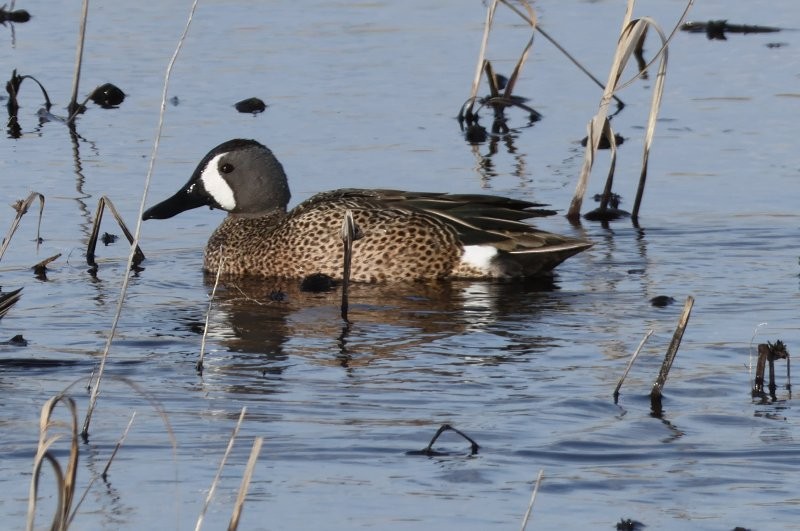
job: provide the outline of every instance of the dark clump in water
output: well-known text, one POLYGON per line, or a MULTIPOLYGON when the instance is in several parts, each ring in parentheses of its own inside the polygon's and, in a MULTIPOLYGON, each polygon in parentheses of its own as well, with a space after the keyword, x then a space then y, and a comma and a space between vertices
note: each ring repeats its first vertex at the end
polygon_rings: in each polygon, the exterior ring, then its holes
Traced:
POLYGON ((3 5, 0 9, 0 24, 4 24, 5 22, 20 23, 28 22, 32 16, 26 10, 22 10, 6 11, 3 5))
POLYGON ((13 346, 23 347, 28 345, 28 341, 20 334, 17 334, 9 340, 4 342, 2 344, 13 346))
POLYGON ((652 306, 662 308, 670 305, 674 303, 675 299, 669 296, 663 295, 654 297, 649 300, 652 306))
POLYGON ((643 529, 647 526, 646 525, 638 521, 629 518, 627 519, 621 519, 616 525, 616 529, 619 531, 635 531, 643 529))
MULTIPOLYGON (((610 142, 606 136, 602 136, 598 145, 598 149, 610 149, 610 142)), ((625 138, 618 134, 614 135, 615 140, 615 144, 618 146, 624 143, 625 138)), ((588 136, 581 139, 581 146, 586 147, 588 140, 588 136)))
POLYGON ((234 106, 238 112, 243 113, 248 113, 257 114, 265 111, 267 106, 262 100, 256 97, 251 97, 237 102, 234 106))
POLYGON ((707 22, 686 22, 681 26, 681 30, 693 33, 705 33, 709 40, 727 40, 726 33, 740 33, 744 34, 753 33, 769 33, 781 31, 781 28, 764 26, 733 24, 729 24, 727 20, 711 20, 707 22))
POLYGON ((117 108, 125 99, 125 93, 118 87, 110 83, 105 83, 94 90, 90 96, 90 99, 96 104, 105 109, 117 108))
POLYGON ((302 281, 300 287, 301 291, 316 293, 324 292, 328 292, 332 290, 337 286, 337 282, 330 276, 320 273, 315 273, 305 277, 302 281))
POLYGON ((118 237, 117 235, 111 234, 104 232, 101 237, 100 239, 102 243, 106 246, 110 244, 114 243, 117 241, 118 237))

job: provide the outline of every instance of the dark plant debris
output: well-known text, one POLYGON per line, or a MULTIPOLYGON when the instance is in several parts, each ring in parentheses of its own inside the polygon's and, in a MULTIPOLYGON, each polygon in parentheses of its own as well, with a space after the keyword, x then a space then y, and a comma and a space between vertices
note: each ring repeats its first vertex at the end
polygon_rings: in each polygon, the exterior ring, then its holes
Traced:
POLYGON ((407 452, 406 455, 423 455, 431 457, 452 455, 450 452, 440 452, 432 449, 434 444, 441 434, 447 431, 453 431, 465 439, 470 443, 470 456, 478 454, 479 445, 471 438, 459 430, 448 424, 443 424, 437 431, 426 448, 420 450, 407 452))
POLYGON ((0 24, 5 25, 6 22, 17 23, 24 23, 30 21, 31 15, 25 10, 17 10, 9 11, 5 9, 5 5, 0 7, 0 24))
POLYGON ((629 518, 627 519, 621 519, 616 525, 616 531, 637 531, 645 528, 646 525, 638 521, 629 518))
POLYGON ((273 302, 283 302, 287 300, 288 296, 285 292, 278 290, 272 290, 267 296, 268 299, 273 302))
POLYGON ((118 87, 110 83, 106 83, 99 86, 91 93, 90 98, 94 103, 105 109, 110 109, 117 108, 124 100, 126 96, 124 92, 118 87))
POLYGON ((664 295, 660 295, 652 298, 650 300, 651 305, 655 307, 662 308, 670 305, 674 303, 675 299, 672 297, 664 295))
POLYGON ((36 264, 32 267, 35 277, 40 280, 45 281, 47 280, 47 265, 55 260, 61 256, 61 253, 58 253, 36 264))
POLYGON ((21 334, 17 334, 10 339, 1 344, 20 347, 28 346, 28 342, 21 334))
POLYGON ((11 138, 19 138, 21 135, 21 127, 18 122, 18 114, 19 106, 17 98, 23 81, 26 79, 30 79, 38 85, 45 99, 45 104, 44 113, 48 114, 52 104, 44 87, 36 78, 28 75, 18 75, 16 69, 13 69, 11 78, 6 82, 6 90, 9 95, 6 105, 9 118, 7 122, 8 131, 11 138))
POLYGON ((765 26, 729 24, 727 20, 710 20, 707 22, 686 22, 681 26, 681 30, 692 33, 705 33, 709 40, 727 40, 726 33, 739 33, 743 34, 758 33, 772 33, 782 31, 781 28, 765 26))
POLYGON ((240 101, 234 104, 236 110, 241 113, 249 113, 256 114, 264 112, 266 110, 267 106, 262 100, 256 97, 252 97, 240 101))
POLYGON ((791 391, 790 374, 790 356, 787 348, 784 342, 780 340, 776 340, 774 344, 769 342, 758 345, 758 356, 756 374, 752 391, 752 397, 757 398, 766 399, 767 395, 764 391, 764 373, 768 362, 769 365, 769 396, 773 402, 777 400, 776 392, 777 388, 775 377, 774 361, 778 359, 785 359, 787 364, 787 378, 786 389, 791 391))
MULTIPOLYGON (((600 139, 598 149, 610 149, 610 143, 607 137, 604 134, 600 139)), ((618 146, 624 143, 625 138, 618 134, 614 135, 616 145, 618 146)), ((581 139, 581 146, 586 147, 588 140, 588 136, 581 139)))
POLYGON ((584 219, 591 221, 600 221, 605 222, 630 217, 630 213, 619 208, 622 199, 620 195, 615 193, 611 192, 605 200, 603 194, 594 194, 593 199, 601 204, 598 208, 584 214, 584 219))
POLYGON ((19 288, 15 290, 8 292, 0 292, 0 320, 21 297, 21 292, 23 288, 19 288))
POLYGON ((328 275, 321 273, 314 273, 303 278, 300 287, 301 291, 314 293, 329 292, 333 290, 338 284, 335 279, 334 279, 328 275))

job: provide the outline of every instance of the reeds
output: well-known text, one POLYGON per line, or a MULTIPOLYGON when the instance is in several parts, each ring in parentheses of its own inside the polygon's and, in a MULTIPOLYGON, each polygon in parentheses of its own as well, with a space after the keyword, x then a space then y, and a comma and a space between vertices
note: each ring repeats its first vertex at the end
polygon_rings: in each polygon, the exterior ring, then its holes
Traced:
POLYGON ((603 138, 607 139, 612 149, 612 158, 607 182, 599 210, 594 217, 598 219, 608 219, 608 205, 616 160, 616 142, 609 116, 609 108, 611 100, 617 93, 632 83, 658 59, 658 65, 645 132, 641 167, 638 187, 631 217, 634 222, 637 222, 647 175, 649 156, 655 132, 655 126, 662 99, 667 65, 667 54, 668 44, 693 4, 693 0, 688 0, 686 8, 668 38, 654 20, 648 17, 631 19, 636 0, 629 0, 623 20, 622 28, 603 93, 600 100, 598 111, 588 124, 587 129, 588 134, 584 158, 575 192, 566 217, 574 222, 579 219, 582 204, 588 185, 588 181, 600 143, 603 138), (649 28, 657 33, 661 42, 661 47, 652 60, 629 81, 622 81, 622 75, 629 60, 636 53, 649 28))
POLYGON ((20 200, 12 205, 16 212, 15 218, 12 222, 10 227, 0 246, 0 259, 1 261, 9 245, 11 240, 17 229, 23 216, 27 213, 31 204, 38 198, 40 204, 36 238, 37 250, 41 239, 40 236, 41 223, 45 200, 44 196, 37 192, 33 192, 24 200, 20 200))
MULTIPOLYGON (((131 269, 136 258, 139 239, 141 231, 142 215, 144 211, 161 136, 166 111, 167 97, 172 70, 188 33, 198 1, 194 0, 191 6, 186 24, 168 64, 166 69, 161 98, 159 117, 152 151, 145 179, 136 226, 129 256, 127 270, 131 269)), ((92 387, 90 401, 81 434, 87 438, 92 414, 96 405, 99 394, 100 384, 108 356, 121 315, 130 277, 126 270, 120 288, 120 293, 117 306, 101 359, 96 382, 92 387)))
POLYGON ((49 399, 42 408, 39 425, 39 441, 35 457, 28 502, 27 530, 32 530, 34 525, 37 497, 42 468, 45 462, 50 464, 55 475, 57 502, 51 526, 52 530, 64 530, 68 528, 72 507, 72 503, 75 491, 75 482, 78 460, 78 419, 77 408, 73 399, 62 394, 49 399), (70 442, 70 450, 65 470, 51 450, 54 444, 64 437, 64 434, 50 435, 51 428, 65 427, 64 422, 52 420, 54 410, 58 404, 64 404, 70 416, 70 420, 66 425, 70 442))

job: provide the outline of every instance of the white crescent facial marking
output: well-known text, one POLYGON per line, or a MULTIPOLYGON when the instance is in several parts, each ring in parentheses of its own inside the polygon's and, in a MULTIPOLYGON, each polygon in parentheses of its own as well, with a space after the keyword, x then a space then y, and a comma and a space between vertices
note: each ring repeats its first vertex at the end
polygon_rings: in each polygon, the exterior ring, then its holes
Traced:
POLYGON ((476 268, 481 271, 489 272, 492 266, 491 261, 493 257, 497 255, 497 250, 495 247, 488 245, 468 245, 464 247, 464 252, 461 259, 463 263, 476 268))
POLYGON ((218 160, 226 154, 223 153, 212 158, 204 168, 199 179, 210 196, 224 209, 230 211, 236 207, 236 202, 234 196, 233 191, 227 182, 220 174, 218 170, 218 160))

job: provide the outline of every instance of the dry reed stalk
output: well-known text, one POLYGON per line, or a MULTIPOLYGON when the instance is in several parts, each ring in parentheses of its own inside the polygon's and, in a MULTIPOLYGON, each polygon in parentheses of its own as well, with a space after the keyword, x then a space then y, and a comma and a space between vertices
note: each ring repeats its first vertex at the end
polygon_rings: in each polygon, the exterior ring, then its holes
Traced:
POLYGON ((528 522, 530 517, 535 500, 537 494, 543 478, 543 469, 540 469, 532 493, 526 512, 523 519, 521 527, 521 531, 525 531, 528 522))
POLYGON ((37 251, 40 241, 40 231, 45 199, 43 195, 37 192, 33 192, 24 200, 19 200, 12 206, 16 211, 16 215, 9 229, 0 246, 0 260, 1 260, 12 238, 18 227, 22 217, 27 213, 28 209, 33 201, 38 198, 40 203, 38 224, 37 225, 37 234, 36 238, 37 246, 37 251))
POLYGON ((128 434, 134 420, 136 416, 136 411, 134 411, 131 416, 129 421, 122 435, 116 444, 114 449, 106 465, 103 470, 101 477, 104 479, 106 479, 109 470, 114 458, 124 442, 128 434))
MULTIPOLYGON (((92 231, 87 246, 86 259, 87 263, 96 271, 97 267, 95 256, 96 247, 99 236, 99 232, 102 219, 105 208, 108 207, 120 228, 131 245, 134 245, 134 239, 123 219, 115 207, 113 203, 107 196, 103 195, 99 200, 93 223, 92 231)), ((144 260, 145 256, 137 243, 134 247, 134 262, 130 265, 135 266, 144 260)))
POLYGON ((152 151, 145 180, 133 241, 128 259, 128 267, 122 281, 118 303, 115 314, 102 355, 96 383, 92 388, 89 404, 81 433, 84 438, 88 437, 88 432, 92 414, 96 405, 105 365, 121 314, 124 301, 130 277, 129 271, 134 262, 141 231, 142 215, 144 211, 151 180, 162 132, 167 102, 167 97, 172 70, 188 33, 198 1, 193 0, 185 27, 179 39, 175 50, 168 63, 165 74, 161 99, 159 117, 152 151))
POLYGON ((489 104, 494 105, 496 118, 500 115, 504 107, 513 105, 518 106, 530 112, 532 116, 538 113, 520 102, 512 100, 512 94, 522 68, 529 54, 534 38, 533 32, 507 82, 504 92, 501 96, 495 86, 495 79, 489 61, 485 58, 488 41, 496 10, 497 4, 501 3, 505 5, 529 24, 534 31, 536 24, 536 19, 534 11, 527 0, 523 0, 520 4, 526 8, 527 15, 516 6, 505 0, 494 0, 487 9, 487 16, 484 28, 484 32, 469 99, 463 104, 459 114, 459 119, 466 119, 469 123, 476 119, 474 108, 475 104, 478 100, 477 94, 480 82, 481 75, 485 72, 489 81, 491 92, 490 98, 482 101, 482 105, 489 104))
POLYGON ((67 122, 73 122, 79 112, 80 108, 77 102, 80 76, 81 72, 83 51, 85 40, 86 27, 88 16, 88 6, 89 0, 83 0, 81 19, 79 29, 78 43, 76 53, 76 63, 74 72, 71 98, 68 107, 69 118, 67 122))
POLYGON ((202 338, 201 339, 201 345, 199 358, 196 364, 196 371, 201 374, 204 367, 204 358, 209 321, 214 299, 219 282, 224 263, 224 256, 222 253, 222 249, 220 246, 220 257, 222 255, 215 279, 215 282, 210 295, 208 309, 206 315, 202 338))
POLYGON ((51 529, 58 530, 67 530, 74 494, 78 457, 78 419, 77 408, 73 399, 63 394, 59 394, 49 399, 42 407, 39 425, 39 441, 34 461, 34 466, 29 493, 27 521, 27 530, 32 530, 34 525, 37 497, 42 464, 47 460, 51 465, 56 476, 58 499, 51 529), (64 434, 49 435, 49 430, 54 427, 64 427, 64 422, 51 420, 55 407, 60 403, 64 403, 71 414, 71 421, 68 426, 71 439, 69 458, 67 465, 66 472, 62 471, 61 465, 50 450, 54 443, 63 438, 64 434))
POLYGON ((0 318, 2 318, 10 309, 21 297, 21 292, 23 288, 19 288, 9 292, 4 292, 0 293, 0 318))
POLYGON ((665 385, 667 377, 675 358, 688 322, 694 302, 694 298, 688 295, 672 339, 667 351, 658 376, 653 385, 650 396, 652 409, 657 412, 661 412, 661 401, 663 386, 665 385))
POLYGON ((619 391, 623 383, 645 343, 654 332, 654 330, 650 328, 640 342, 638 346, 632 355, 626 367, 624 372, 619 381, 615 389, 613 394, 614 398, 614 403, 616 404, 618 400, 619 396, 619 391))
POLYGON ((522 18, 531 26, 532 32, 531 36, 508 80, 504 93, 504 97, 510 99, 514 88, 518 79, 522 67, 528 56, 533 43, 534 37, 533 29, 536 30, 536 18, 533 9, 526 0, 521 3, 528 11, 527 16, 518 9, 517 7, 506 0, 501 0, 501 2, 522 18))
POLYGON ((472 110, 477 99, 477 95, 480 83, 480 79, 485 68, 486 62, 485 56, 488 43, 489 36, 493 22, 495 12, 499 0, 493 0, 487 9, 487 14, 484 26, 484 31, 475 72, 470 93, 469 105, 466 113, 468 117, 472 115, 472 110))
POLYGON ((205 515, 214 495, 225 465, 230 454, 246 413, 247 407, 243 406, 237 422, 231 435, 227 446, 211 485, 202 509, 195 526, 195 531, 199 531, 201 529, 205 515))
POLYGON ((241 515, 245 499, 256 463, 263 443, 263 437, 256 437, 253 444, 246 468, 244 473, 232 516, 228 527, 228 531, 236 531, 241 515))
MULTIPOLYGON (((575 192, 566 217, 577 222, 588 184, 588 181, 601 138, 607 126, 610 102, 615 94, 640 77, 639 71, 630 81, 620 83, 621 76, 630 58, 635 52, 648 28, 653 27, 661 39, 662 46, 651 61, 644 68, 648 68, 658 59, 659 64, 648 116, 648 124, 645 132, 642 165, 637 195, 632 215, 633 221, 637 220, 647 174, 647 166, 658 114, 663 93, 663 86, 666 73, 668 43, 686 16, 694 0, 688 0, 688 4, 675 28, 668 38, 654 20, 648 17, 631 21, 635 0, 629 0, 623 20, 622 29, 612 62, 607 83, 600 101, 598 112, 587 125, 588 135, 584 159, 575 192)), ((616 145, 612 136, 609 140, 612 146, 616 145)))

